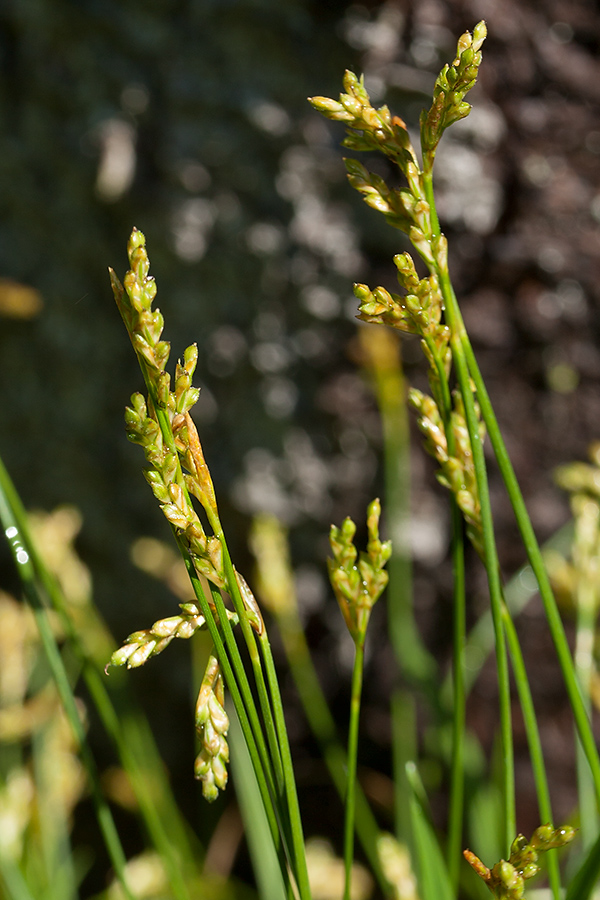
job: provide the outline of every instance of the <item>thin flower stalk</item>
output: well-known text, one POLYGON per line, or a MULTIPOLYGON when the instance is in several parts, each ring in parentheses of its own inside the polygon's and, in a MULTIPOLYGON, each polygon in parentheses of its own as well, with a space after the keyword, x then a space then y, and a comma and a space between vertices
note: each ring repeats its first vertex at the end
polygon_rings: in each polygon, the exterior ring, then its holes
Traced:
MULTIPOLYGON (((515 626, 507 606, 503 599, 503 621, 513 670, 521 707, 528 744, 536 789, 539 815, 542 821, 553 821, 550 794, 538 724, 524 661, 515 626)), ((558 861, 555 853, 551 852, 548 857, 548 872, 550 888, 554 900, 561 900, 561 885, 558 861)))
MULTIPOLYGON (((463 328, 455 295, 450 281, 447 263, 447 253, 438 254, 436 266, 446 310, 447 321, 451 332, 450 344, 454 366, 462 398, 465 418, 471 449, 480 510, 483 559, 487 573, 495 638, 502 752, 504 815, 504 831, 507 843, 516 830, 516 808, 510 686, 506 645, 502 621, 503 599, 486 467, 480 430, 480 423, 461 339, 463 328)), ((441 237, 436 211, 431 180, 426 178, 425 188, 429 201, 434 231, 441 237)))
POLYGON ((354 828, 356 801, 356 774, 360 709, 364 664, 364 646, 368 624, 373 606, 387 585, 388 576, 384 568, 392 553, 391 541, 381 542, 379 535, 380 502, 377 498, 368 506, 367 515, 368 543, 366 552, 358 553, 353 542, 356 527, 350 518, 346 519, 340 528, 332 525, 330 532, 330 544, 332 555, 328 562, 330 581, 341 612, 355 646, 355 657, 352 681, 347 761, 347 780, 344 841, 345 884, 343 900, 350 900, 352 867, 354 851, 354 828))
POLYGON ((464 331, 463 346, 470 373, 476 387, 478 400, 489 437, 513 509, 529 562, 536 578, 549 627, 563 676, 578 733, 592 776, 597 805, 600 806, 600 759, 585 702, 577 677, 569 646, 540 548, 509 456, 497 422, 495 414, 468 338, 464 331))
MULTIPOLYGON (((345 796, 347 763, 345 751, 338 741, 335 722, 330 711, 313 664, 300 617, 287 540, 282 524, 274 517, 263 515, 254 520, 250 537, 250 547, 256 560, 258 593, 263 607, 274 616, 281 636, 288 664, 309 725, 320 746, 322 754, 333 782, 342 800, 345 796)), ((386 896, 390 896, 390 887, 383 872, 377 848, 378 826, 361 787, 357 783, 356 790, 357 814, 355 820, 356 833, 381 889, 386 896)))

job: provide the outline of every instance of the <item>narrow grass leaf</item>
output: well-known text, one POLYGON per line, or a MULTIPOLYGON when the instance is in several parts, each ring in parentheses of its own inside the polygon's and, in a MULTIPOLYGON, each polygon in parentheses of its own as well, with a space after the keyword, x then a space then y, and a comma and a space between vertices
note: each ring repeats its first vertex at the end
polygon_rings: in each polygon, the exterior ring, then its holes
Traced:
POLYGON ((412 792, 410 800, 410 810, 415 849, 421 900, 454 900, 450 879, 441 849, 430 820, 425 791, 414 763, 406 763, 406 775, 412 792))
POLYGON ((3 882, 6 894, 2 893, 1 896, 6 898, 6 900, 35 900, 18 866, 0 850, 0 887, 3 882))
POLYGON ((254 770, 237 715, 230 704, 228 711, 230 722, 229 740, 231 751, 231 763, 234 775, 236 793, 245 827, 245 832, 259 894, 262 900, 286 900, 286 893, 276 852, 271 839, 270 831, 254 770))

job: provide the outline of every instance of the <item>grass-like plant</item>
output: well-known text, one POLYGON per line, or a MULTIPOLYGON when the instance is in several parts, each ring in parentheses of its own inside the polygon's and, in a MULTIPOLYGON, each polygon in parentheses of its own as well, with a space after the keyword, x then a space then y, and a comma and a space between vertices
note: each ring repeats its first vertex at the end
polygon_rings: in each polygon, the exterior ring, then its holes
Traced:
MULTIPOLYGON (((383 895, 400 900, 454 900, 462 891, 475 898, 489 892, 502 900, 519 900, 545 852, 552 900, 564 896, 556 851, 576 836, 572 825, 555 827, 541 741, 526 669, 513 619, 510 585, 505 585, 498 561, 483 442, 489 439, 522 535, 525 553, 537 582, 571 706, 579 745, 578 770, 584 851, 567 887, 566 900, 584 900, 592 894, 600 869, 597 809, 600 799, 600 761, 591 726, 589 643, 595 626, 591 562, 598 540, 598 507, 575 500, 576 540, 572 563, 553 567, 570 577, 578 611, 578 658, 575 666, 540 551, 462 318, 449 273, 447 242, 437 216, 432 180, 436 151, 444 130, 470 112, 465 97, 477 78, 487 28, 482 22, 459 39, 455 60, 437 76, 431 108, 420 116, 420 153, 415 150, 405 122, 386 107, 373 108, 362 79, 347 71, 339 100, 312 97, 313 108, 349 129, 343 145, 353 151, 384 154, 399 171, 404 186, 392 187, 353 157, 345 160, 350 184, 393 226, 407 235, 419 259, 404 251, 393 257, 401 292, 355 284, 360 319, 374 327, 371 335, 361 338, 365 368, 372 378, 384 422, 389 518, 406 516, 406 471, 397 462, 406 459, 405 387, 395 345, 383 327, 419 336, 428 370, 430 395, 411 388, 406 392, 427 450, 438 462, 438 480, 450 493, 454 582, 452 685, 448 685, 420 639, 412 614, 409 560, 379 536, 380 502, 374 499, 367 511, 367 547, 360 554, 353 542, 356 527, 350 518, 330 530, 329 580, 355 648, 347 747, 344 751, 314 671, 295 602, 291 568, 281 527, 271 520, 256 521, 251 541, 258 565, 257 593, 277 624, 308 719, 345 808, 344 849, 344 900, 352 897, 355 831, 383 895), (428 702, 440 736, 450 728, 449 807, 445 845, 437 839, 420 773, 413 697, 404 687, 392 699, 395 782, 395 837, 381 832, 357 781, 364 651, 370 612, 390 580, 390 631, 400 670, 428 702), (467 732, 465 538, 472 544, 487 573, 498 685, 500 749, 500 858, 484 862, 465 845, 465 785, 471 736, 467 732), (517 833, 510 666, 526 730, 541 822, 529 840, 517 833), (482 881, 470 880, 463 854, 482 881)), ((227 787, 230 733, 241 735, 247 751, 234 754, 235 771, 244 775, 239 799, 252 818, 254 856, 264 897, 310 899, 311 889, 300 806, 280 689, 265 618, 252 590, 231 559, 212 478, 191 413, 200 392, 191 384, 199 353, 195 344, 188 346, 171 377, 167 367, 171 346, 162 338, 164 319, 154 304, 156 292, 143 233, 134 228, 128 244, 129 270, 121 283, 111 269, 112 291, 140 365, 146 390, 133 394, 125 416, 127 435, 146 455, 144 475, 169 524, 189 577, 193 600, 181 604, 180 611, 131 634, 111 656, 107 667, 138 668, 164 651, 173 640, 208 631, 212 643, 194 712, 199 748, 193 771, 208 802, 227 787)), ((138 896, 74 698, 74 684, 80 672, 134 786, 149 835, 165 867, 169 895, 181 900, 195 896, 183 829, 179 856, 145 786, 140 758, 128 740, 94 655, 82 639, 82 628, 36 549, 23 508, 5 470, 0 465, 0 515, 27 598, 34 611, 49 667, 86 769, 101 831, 124 896, 138 896), (59 612, 65 642, 79 664, 70 668, 48 614, 51 608, 59 612)), ((31 900, 31 873, 0 853, 0 872, 9 898, 31 900)), ((595 474, 582 469, 560 476, 568 488, 597 498, 595 474)), ((485 632, 476 628, 469 641, 485 646, 485 632)), ((68 872, 69 896, 76 896, 75 876, 68 872)))

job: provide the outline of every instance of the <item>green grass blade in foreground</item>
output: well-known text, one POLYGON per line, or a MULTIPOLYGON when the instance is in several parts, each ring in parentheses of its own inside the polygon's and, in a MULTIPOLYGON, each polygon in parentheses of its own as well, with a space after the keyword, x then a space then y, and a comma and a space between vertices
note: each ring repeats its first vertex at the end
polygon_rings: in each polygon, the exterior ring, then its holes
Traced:
POLYGON ((453 496, 451 500, 452 518, 452 556, 454 583, 453 596, 453 646, 452 669, 453 688, 452 695, 452 750, 449 811, 448 818, 447 859, 450 879, 454 894, 458 889, 464 818, 465 769, 464 765, 466 712, 465 665, 466 605, 464 539, 462 516, 453 496))
POLYGON ((584 861, 568 886, 566 891, 565 900, 589 900, 600 881, 600 835, 587 855, 584 861))
MULTIPOLYGON (((36 788, 36 806, 37 832, 41 851, 40 856, 43 868, 44 896, 48 900, 75 900, 78 895, 74 858, 70 841, 70 817, 62 803, 56 801, 56 757, 53 751, 53 721, 47 723, 33 734, 31 743, 34 781, 36 788)), ((70 683, 74 683, 73 672, 69 671, 70 683)))
POLYGON ((278 859, 270 837, 269 825, 265 813, 254 770, 237 716, 234 710, 229 710, 230 722, 229 736, 231 751, 231 761, 235 784, 236 793, 245 827, 245 833, 259 895, 262 900, 286 900, 287 894, 282 878, 278 859))
POLYGON ((441 849, 430 820, 425 792, 415 764, 411 762, 406 765, 406 775, 411 788, 411 799, 410 808, 414 842, 416 849, 416 865, 418 873, 419 893, 421 900, 456 900, 441 849))
POLYGON ((537 580, 549 627, 561 668, 580 739, 591 770, 597 802, 600 806, 600 759, 589 719, 576 675, 573 660, 542 556, 516 476, 499 428, 488 393, 467 336, 463 330, 462 343, 470 374, 474 381, 482 414, 490 439, 515 515, 531 567, 537 580))
MULTIPOLYGON (((596 616, 596 585, 587 578, 579 580, 576 601, 576 634, 574 656, 577 676, 585 697, 585 703, 588 715, 592 716, 592 707, 590 695, 590 687, 595 670, 594 652, 596 616), (586 584, 580 584, 584 579, 586 584)), ((581 843, 584 852, 590 848, 599 832, 599 817, 594 795, 593 782, 580 738, 576 733, 576 763, 578 788, 581 843)))
POLYGON ((0 517, 27 601, 32 609, 56 687, 69 723, 79 747, 82 761, 88 776, 94 807, 104 842, 117 877, 127 898, 134 900, 134 896, 128 886, 125 874, 126 859, 110 809, 101 791, 100 776, 83 727, 62 658, 49 622, 45 605, 38 592, 33 565, 21 539, 20 532, 4 492, 0 489, 0 517))
POLYGON ((30 891, 28 886, 19 868, 12 859, 7 856, 4 849, 0 843, 0 885, 3 881, 7 893, 2 895, 7 900, 37 900, 30 891))

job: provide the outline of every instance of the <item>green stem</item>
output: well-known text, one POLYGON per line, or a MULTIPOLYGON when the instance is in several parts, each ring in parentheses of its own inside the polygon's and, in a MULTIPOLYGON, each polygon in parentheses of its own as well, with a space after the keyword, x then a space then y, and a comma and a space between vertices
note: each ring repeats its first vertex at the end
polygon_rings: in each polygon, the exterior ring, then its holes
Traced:
MULTIPOLYGON (((319 744, 323 758, 339 796, 344 799, 346 791, 347 760, 345 751, 338 742, 335 723, 326 701, 313 664, 295 602, 290 601, 289 608, 278 613, 274 610, 288 663, 310 728, 319 744)), ((356 785, 356 832, 372 870, 384 895, 391 896, 392 892, 381 867, 377 848, 378 826, 361 787, 356 785)))
MULTIPOLYGON (((502 620, 502 594, 485 460, 463 342, 464 326, 446 266, 436 264, 436 271, 445 305, 446 320, 451 332, 450 343, 453 361, 463 401, 467 426, 470 438, 481 512, 484 552, 484 562, 488 579, 496 647, 496 660, 499 696, 503 781, 504 819, 504 831, 507 851, 516 832, 516 816, 510 687, 506 646, 502 620)), ((426 196, 430 206, 433 237, 440 237, 440 230, 435 205, 431 172, 423 173, 423 182, 426 196)))
POLYGON ((355 659, 352 680, 349 729, 347 760, 347 779, 344 844, 345 881, 344 900, 350 900, 353 857, 354 853, 354 825, 356 806, 356 781, 359 725, 361 698, 364 663, 364 639, 355 643, 355 659))
POLYGON ((275 773, 278 793, 280 797, 285 791, 285 780, 281 755, 281 750, 278 742, 274 716, 270 701, 254 631, 249 621, 246 609, 238 585, 234 567, 231 558, 222 526, 217 515, 209 515, 209 520, 215 534, 221 544, 223 553, 223 562, 227 585, 235 610, 238 616, 242 632, 250 657, 270 752, 275 773))
MULTIPOLYGON (((503 603, 503 621, 508 645, 528 743, 537 796, 540 819, 542 823, 553 822, 550 795, 537 719, 525 666, 515 626, 505 603, 503 603)), ((554 900, 559 900, 561 895, 560 874, 555 850, 547 853, 547 861, 550 886, 554 900)))
POLYGON ((276 803, 280 815, 281 814, 280 799, 280 790, 275 779, 272 758, 269 752, 259 718, 251 688, 246 675, 238 645, 228 619, 226 609, 220 591, 211 585, 211 594, 220 622, 227 621, 228 626, 222 629, 231 664, 236 674, 240 691, 245 705, 263 767, 266 775, 271 795, 276 803))
MULTIPOLYGON (((481 616, 469 633, 465 646, 465 656, 467 663, 465 674, 465 687, 468 695, 479 677, 481 670, 494 646, 494 634, 491 613, 488 609, 481 616)), ((512 619, 516 618, 537 593, 537 585, 528 561, 511 577, 504 587, 504 597, 512 619)), ((543 551, 552 549, 564 555, 568 554, 572 543, 573 525, 572 519, 561 527, 543 546, 543 551)), ((450 705, 452 690, 451 676, 446 676, 441 691, 442 704, 444 708, 450 705)))
MULTIPOLYGON (((271 707, 256 642, 240 592, 223 530, 216 510, 206 504, 205 510, 213 532, 221 544, 225 574, 230 595, 237 613, 253 670, 270 753, 266 751, 263 735, 241 657, 219 591, 212 592, 233 668, 228 664, 229 678, 224 663, 226 657, 225 648, 219 634, 219 643, 215 639, 218 629, 192 562, 182 540, 177 540, 186 563, 187 570, 213 638, 229 689, 232 690, 234 671, 241 689, 237 700, 245 706, 244 712, 239 707, 232 691, 232 696, 245 737, 253 733, 257 743, 257 753, 248 745, 253 764, 263 761, 257 776, 263 800, 268 805, 267 814, 272 833, 277 821, 285 839, 283 847, 279 837, 274 841, 282 866, 286 847, 297 857, 293 825, 290 833, 290 811, 281 800, 288 787, 285 783, 282 761, 271 707), (271 774, 273 770, 275 778, 275 785, 271 774)), ((154 385, 145 364, 139 359, 149 395, 152 399, 166 446, 176 454, 175 444, 168 414, 158 403, 154 385)), ((305 892, 309 889, 304 851, 302 847, 302 858, 294 869, 299 884, 303 883, 305 892)), ((177 455, 177 480, 191 505, 191 501, 184 481, 177 455)), ((288 880, 287 866, 283 866, 284 881, 288 880)), ((310 894, 301 892, 302 897, 310 897, 310 894)))
MULTIPOLYGON (((280 824, 288 851, 296 864, 292 867, 300 888, 302 882, 301 897, 310 896, 303 839, 297 837, 302 834, 302 828, 297 801, 290 806, 290 800, 296 793, 295 782, 291 765, 286 770, 282 757, 284 749, 281 745, 281 723, 277 723, 277 713, 272 707, 256 642, 254 631, 249 621, 240 591, 224 534, 217 515, 209 515, 209 520, 222 547, 224 568, 230 595, 239 619, 250 656, 255 677, 260 706, 266 728, 271 760, 275 770, 277 797, 280 824)), ((230 652, 235 652, 241 661, 237 645, 230 647, 230 652)), ((265 629, 262 633, 269 642, 265 629)), ((272 676, 277 684, 273 668, 272 676)), ((273 684, 270 691, 273 697, 273 684)), ((284 722, 283 730, 287 736, 284 722)), ((264 653, 264 644, 260 644, 264 653)))
POLYGON ((259 637, 270 689, 275 721, 282 759, 284 780, 291 832, 292 846, 295 862, 295 871, 300 897, 308 900, 311 896, 306 859, 302 822, 300 814, 296 784, 282 700, 270 645, 265 629, 259 637))
MULTIPOLYGON (((251 758, 268 821, 272 839, 277 852, 284 880, 287 884, 287 867, 276 815, 277 801, 268 761, 268 756, 251 693, 247 703, 246 692, 250 690, 241 661, 234 658, 231 663, 227 654, 220 629, 216 622, 191 558, 181 538, 175 536, 191 582, 216 650, 219 661, 241 725, 251 758), (244 693, 243 698, 236 677, 241 670, 243 677, 241 681, 244 693), (263 759, 267 763, 263 769, 263 759)), ((217 605, 221 626, 225 634, 232 631, 223 606, 221 611, 217 605)))
MULTIPOLYGON (((466 608, 464 545, 464 533, 462 515, 454 497, 451 497, 452 538, 453 596, 452 743, 450 794, 447 847, 448 870, 453 892, 458 892, 464 813, 464 759, 466 708, 465 669, 466 608)), ((450 388, 442 360, 435 344, 428 336, 426 340, 435 365, 441 392, 442 405, 440 411, 444 423, 448 452, 451 457, 455 452, 455 438, 451 420, 452 408, 450 388)))
POLYGON ((600 805, 600 759, 585 704, 577 678, 571 653, 537 540, 508 454, 481 374, 467 336, 464 331, 462 345, 476 389, 478 400, 487 430, 513 509, 531 567, 537 580, 549 627, 562 672, 579 736, 591 771, 597 803, 600 805))
POLYGON ((464 808, 464 783, 465 777, 464 758, 466 710, 465 671, 466 605, 463 525, 460 510, 452 497, 452 556, 454 581, 453 600, 453 663, 452 674, 453 680, 452 753, 447 848, 448 871, 452 890, 456 894, 458 890, 462 843, 464 808))
MULTIPOLYGON (((206 512, 214 532, 223 547, 225 572, 255 674, 271 752, 271 756, 267 753, 262 732, 251 691, 236 641, 219 592, 215 590, 212 595, 219 614, 220 625, 231 657, 230 665, 217 624, 184 541, 179 538, 175 529, 174 533, 196 595, 210 631, 245 735, 254 734, 253 744, 255 752, 249 747, 253 764, 263 760, 257 776, 263 799, 271 807, 267 814, 271 828, 275 822, 274 803, 281 821, 280 801, 282 785, 281 761, 274 733, 272 718, 266 697, 266 691, 255 640, 243 606, 222 528, 217 514, 209 507, 206 512), (241 691, 236 695, 244 710, 239 709, 232 688, 233 684, 239 684, 241 691), (273 784, 271 769, 273 765, 277 787, 273 784)), ((176 480, 191 506, 191 499, 185 483, 168 413, 159 403, 152 374, 141 356, 137 354, 144 380, 155 411, 165 445, 174 454, 177 461, 176 480)), ((276 843, 278 854, 281 850, 279 838, 276 843)))

